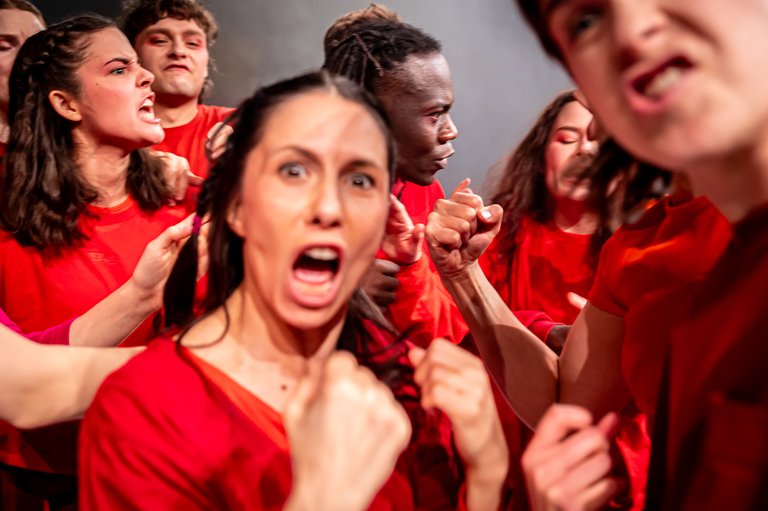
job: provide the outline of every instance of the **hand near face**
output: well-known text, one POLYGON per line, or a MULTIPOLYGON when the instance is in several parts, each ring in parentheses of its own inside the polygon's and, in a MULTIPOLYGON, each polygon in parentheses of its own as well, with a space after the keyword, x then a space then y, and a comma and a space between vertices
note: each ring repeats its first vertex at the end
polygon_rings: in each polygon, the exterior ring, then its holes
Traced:
POLYGON ((145 294, 151 296, 151 300, 156 302, 156 309, 160 308, 162 304, 162 294, 163 288, 183 244, 191 234, 194 215, 190 215, 182 221, 168 228, 146 246, 131 276, 131 282, 145 294))
POLYGON ((183 201, 186 195, 187 190, 190 185, 195 186, 202 185, 203 179, 192 173, 187 159, 172 153, 152 150, 150 154, 155 157, 160 159, 163 165, 163 177, 166 184, 171 190, 176 201, 183 201))
POLYGON ((449 199, 438 200, 435 205, 435 210, 429 216, 426 231, 426 237, 433 261, 443 277, 449 277, 463 272, 481 256, 500 229, 503 211, 499 205, 484 206, 482 198, 474 193, 468 188, 469 180, 465 179, 454 191, 449 199))
POLYGON ((370 371, 358 366, 351 353, 337 352, 330 356, 324 365, 311 365, 308 374, 300 381, 295 394, 284 414, 284 422, 291 449, 294 480, 292 493, 286 508, 291 510, 308 509, 363 510, 367 508, 376 492, 381 488, 394 469, 397 458, 407 445, 411 432, 409 419, 388 388, 378 381, 370 371))
POLYGON ((461 348, 443 339, 435 339, 426 350, 414 346, 409 353, 409 358, 415 368, 415 381, 421 390, 421 405, 427 409, 437 408, 446 414, 453 426, 454 440, 458 451, 465 464, 469 476, 473 472, 493 473, 502 481, 508 470, 507 448, 491 389, 489 377, 480 359, 461 348))
POLYGON ((386 307, 395 301, 396 297, 396 291, 399 285, 399 282, 396 277, 401 266, 388 260, 382 259, 376 259, 364 276, 360 285, 364 292, 380 307, 386 307))
POLYGON ((206 157, 212 162, 219 158, 226 148, 226 144, 229 137, 233 132, 233 128, 225 123, 219 122, 211 127, 206 136, 205 149, 206 157))
POLYGON ((621 486, 620 480, 610 477, 612 462, 610 451, 610 440, 615 434, 618 424, 616 414, 607 414, 596 426, 589 411, 580 407, 569 405, 553 405, 544 415, 539 423, 536 433, 523 455, 522 462, 532 506, 535 511, 546 511, 554 509, 569 511, 596 510, 604 507, 621 486))
POLYGON ((382 251, 393 261, 401 265, 409 265, 419 260, 422 255, 422 243, 424 239, 424 224, 414 224, 405 207, 394 195, 390 194, 390 210, 386 226, 385 235, 381 247, 382 251))

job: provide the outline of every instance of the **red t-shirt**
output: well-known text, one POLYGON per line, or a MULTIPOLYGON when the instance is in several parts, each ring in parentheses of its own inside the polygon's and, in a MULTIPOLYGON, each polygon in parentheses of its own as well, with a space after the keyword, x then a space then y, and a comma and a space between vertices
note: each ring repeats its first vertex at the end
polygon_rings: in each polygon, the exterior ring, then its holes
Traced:
POLYGON ((640 487, 644 488, 650 452, 650 444, 646 414, 653 417, 664 356, 668 346, 663 340, 675 317, 680 303, 663 298, 673 288, 694 282, 709 271, 726 246, 730 236, 730 226, 720 212, 704 197, 692 199, 680 196, 671 196, 663 199, 649 209, 638 222, 621 227, 606 243, 602 250, 594 284, 589 297, 590 303, 598 309, 624 318, 625 324, 622 351, 622 366, 624 377, 640 413, 632 423, 622 419, 622 428, 618 441, 627 462, 637 500, 644 499, 644 492, 638 493, 640 487))
MULTIPOLYGON (((445 288, 430 256, 428 246, 425 240, 422 259, 418 262, 401 269, 397 276, 399 284, 395 302, 389 306, 389 318, 398 330, 407 333, 410 340, 424 348, 436 337, 442 337, 458 344, 468 332, 468 328, 452 298, 445 288)), ((433 211, 435 202, 445 197, 443 189, 436 179, 431 185, 422 186, 409 182, 397 181, 393 187, 392 192, 404 205, 414 224, 426 224, 428 215, 433 211)), ((385 258, 384 254, 379 253, 379 257, 385 258)))
POLYGON ((726 509, 736 511, 768 509, 768 344, 765 333, 768 305, 765 298, 768 287, 768 203, 754 210, 744 219, 732 226, 732 239, 712 270, 696 284, 682 287, 673 292, 683 303, 670 335, 669 392, 667 447, 666 509, 689 511, 710 511, 726 509))
POLYGON ((223 122, 234 109, 227 107, 203 105, 201 103, 198 107, 198 112, 194 119, 185 125, 168 128, 164 128, 165 136, 163 142, 152 147, 153 149, 171 153, 184 157, 188 160, 191 171, 198 176, 207 177, 210 165, 205 152, 205 145, 209 131, 217 122, 223 122))
POLYGON ((664 337, 653 333, 667 330, 677 310, 676 304, 659 299, 667 290, 699 280, 712 268, 730 240, 731 227, 726 218, 704 197, 687 200, 676 197, 667 197, 650 208, 638 222, 621 227, 606 243, 602 251, 594 285, 589 297, 590 304, 603 311, 625 318, 625 330, 622 352, 622 362, 625 379, 638 406, 644 412, 653 414, 663 358, 668 346, 656 342, 664 337))
MULTIPOLYGON (((229 509, 281 510, 291 489, 291 466, 286 435, 279 414, 221 372, 165 338, 152 343, 148 349, 107 378, 82 422, 80 457, 80 505, 83 510, 131 509, 144 511, 180 509, 189 510, 229 509)), ((456 507, 460 485, 458 462, 450 443, 450 427, 440 415, 421 413, 422 422, 414 426, 414 437, 389 480, 375 498, 370 510, 445 509, 456 507)))
POLYGON ((498 236, 480 259, 480 263, 489 279, 511 310, 532 310, 543 311, 557 323, 572 324, 580 310, 569 302, 567 293, 572 292, 586 298, 594 280, 594 264, 590 264, 589 253, 591 235, 574 234, 563 231, 552 223, 542 224, 525 217, 517 234, 517 245, 508 266, 499 252, 500 240, 498 236))
MULTIPOLYGON (((31 247, 23 247, 8 233, 0 233, 0 306, 23 331, 44 330, 80 316, 128 280, 146 245, 168 227, 182 220, 188 214, 184 206, 164 207, 153 213, 143 212, 130 197, 124 203, 112 208, 87 207, 97 217, 81 216, 81 225, 90 238, 80 246, 63 250, 59 255, 49 249, 39 251, 31 247)), ((35 470, 74 474, 75 448, 74 427, 70 423, 21 433, 5 424, 0 427, 0 462, 35 470)), ((124 341, 124 345, 144 345, 153 335, 152 318, 148 318, 124 341)))

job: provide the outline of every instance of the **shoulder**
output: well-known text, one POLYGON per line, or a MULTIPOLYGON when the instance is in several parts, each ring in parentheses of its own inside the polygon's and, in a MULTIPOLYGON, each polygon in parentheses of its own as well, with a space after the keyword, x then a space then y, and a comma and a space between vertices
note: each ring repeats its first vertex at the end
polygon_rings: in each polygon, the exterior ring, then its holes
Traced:
POLYGON ((174 342, 164 337, 153 341, 147 348, 105 379, 85 417, 85 424, 95 426, 108 424, 109 428, 129 430, 142 424, 156 430, 161 431, 172 423, 176 426, 189 422, 194 423, 198 416, 205 415, 206 406, 204 382, 192 365, 185 361, 174 342))
POLYGON ((225 120, 235 109, 235 108, 230 107, 207 105, 202 104, 198 106, 198 117, 204 119, 211 124, 225 120))

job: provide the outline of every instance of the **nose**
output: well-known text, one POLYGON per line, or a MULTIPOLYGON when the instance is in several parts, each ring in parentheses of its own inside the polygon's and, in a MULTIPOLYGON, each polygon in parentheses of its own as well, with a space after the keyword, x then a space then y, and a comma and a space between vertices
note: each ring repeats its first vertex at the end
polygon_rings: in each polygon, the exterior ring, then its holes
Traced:
POLYGON ((338 184, 335 180, 327 179, 318 180, 314 191, 314 195, 312 203, 311 219, 311 223, 322 228, 329 228, 341 226, 342 213, 343 209, 339 192, 338 184))
POLYGON ((643 54, 647 47, 654 42, 662 31, 666 21, 666 16, 662 6, 655 0, 613 0, 613 37, 616 44, 620 60, 624 66, 628 66, 635 62, 639 56, 643 54))
POLYGON ((187 56, 187 48, 185 43, 182 39, 173 37, 171 40, 170 45, 170 56, 172 57, 181 58, 187 56))
POLYGON ((593 156, 597 154, 599 148, 599 144, 598 140, 590 138, 591 137, 587 136, 583 137, 579 143, 578 150, 578 154, 588 154, 593 156))
POLYGON ((438 133, 438 137, 439 143, 444 144, 448 142, 457 138, 458 134, 457 128, 449 114, 445 114, 444 121, 438 133))
POLYGON ((155 78, 154 74, 145 68, 141 67, 137 79, 138 86, 143 88, 148 87, 154 82, 155 78))

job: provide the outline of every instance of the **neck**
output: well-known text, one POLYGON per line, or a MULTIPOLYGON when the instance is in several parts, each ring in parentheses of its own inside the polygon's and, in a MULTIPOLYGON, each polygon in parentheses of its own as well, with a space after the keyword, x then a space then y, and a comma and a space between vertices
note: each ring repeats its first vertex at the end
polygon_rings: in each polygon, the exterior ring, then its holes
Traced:
POLYGON ((162 128, 171 128, 184 125, 192 121, 197 114, 197 110, 198 102, 197 98, 192 98, 180 96, 162 96, 158 95, 154 108, 155 114, 161 121, 162 128))
POLYGON ((569 233, 578 234, 593 234, 597 228, 597 215, 593 212, 588 210, 586 202, 582 201, 577 201, 566 198, 556 198, 553 216, 553 220, 556 226, 561 230, 569 233))
POLYGON ((128 196, 126 185, 127 173, 131 154, 120 148, 109 146, 96 146, 89 144, 75 142, 75 161, 84 180, 97 192, 98 196, 94 204, 103 207, 111 207, 122 203, 128 196))
POLYGON ((756 148, 742 151, 717 161, 711 160, 703 162, 690 169, 681 171, 689 178, 693 195, 704 195, 718 208, 731 223, 739 222, 754 208, 768 202, 768 144, 756 148))
POLYGON ((290 373, 300 375, 305 373, 307 364, 312 360, 324 360, 335 350, 343 325, 346 311, 341 311, 337 318, 329 325, 311 330, 304 330, 291 327, 270 313, 271 309, 259 300, 253 298, 256 294, 248 292, 247 285, 243 283, 227 302, 230 313, 230 335, 250 356, 257 360, 276 362, 290 373))

